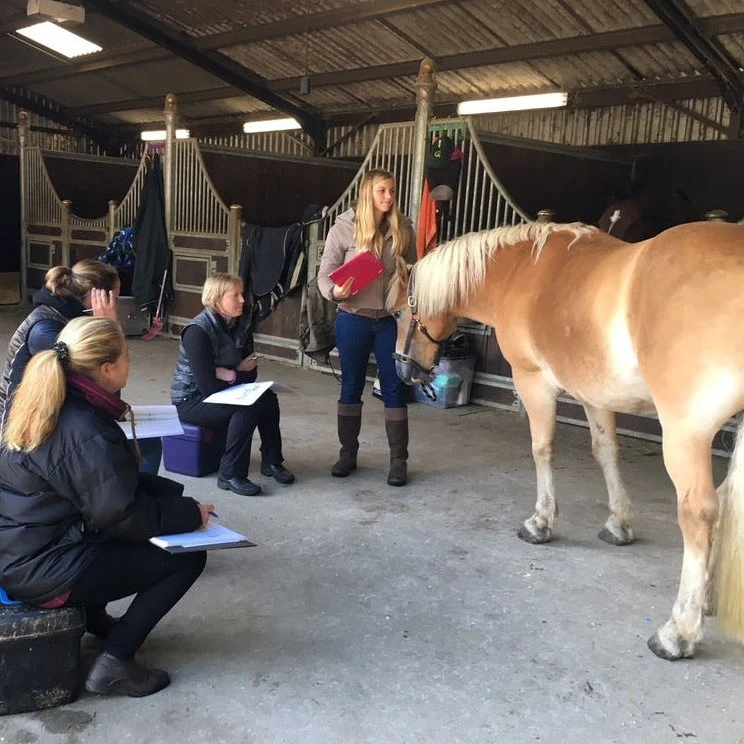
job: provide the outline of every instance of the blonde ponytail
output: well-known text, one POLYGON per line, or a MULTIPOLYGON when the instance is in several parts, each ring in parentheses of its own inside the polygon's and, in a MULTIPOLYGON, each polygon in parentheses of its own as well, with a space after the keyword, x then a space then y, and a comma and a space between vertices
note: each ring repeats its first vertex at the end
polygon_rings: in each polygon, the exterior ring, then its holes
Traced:
POLYGON ((67 374, 78 373, 92 378, 105 362, 115 362, 124 351, 125 341, 118 323, 108 318, 96 317, 79 317, 70 321, 62 331, 52 350, 40 352, 32 356, 24 372, 23 377, 12 399, 6 427, 3 433, 3 442, 10 450, 28 452, 34 450, 48 438, 54 430, 66 396, 67 374))

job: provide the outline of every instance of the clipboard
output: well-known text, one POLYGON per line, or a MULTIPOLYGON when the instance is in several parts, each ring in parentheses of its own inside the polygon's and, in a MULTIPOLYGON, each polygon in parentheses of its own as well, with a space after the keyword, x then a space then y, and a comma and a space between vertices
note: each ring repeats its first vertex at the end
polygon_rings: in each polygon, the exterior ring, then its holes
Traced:
POLYGON ((366 287, 384 271, 384 265, 370 250, 359 251, 356 256, 329 274, 330 279, 338 286, 342 286, 350 276, 355 278, 351 288, 351 295, 355 294, 366 287))
POLYGON ((171 553, 182 553, 209 550, 228 549, 242 547, 255 547, 256 543, 251 542, 243 535, 219 524, 210 524, 206 527, 190 532, 155 536, 150 538, 149 542, 171 553))

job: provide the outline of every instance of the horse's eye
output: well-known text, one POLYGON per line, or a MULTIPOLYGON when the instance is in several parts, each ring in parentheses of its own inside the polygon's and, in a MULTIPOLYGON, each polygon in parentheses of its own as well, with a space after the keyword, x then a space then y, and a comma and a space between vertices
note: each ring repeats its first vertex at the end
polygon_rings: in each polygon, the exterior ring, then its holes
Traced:
POLYGON ((400 317, 402 313, 402 311, 398 310, 400 311, 394 311, 392 314, 393 318, 397 321, 400 317))

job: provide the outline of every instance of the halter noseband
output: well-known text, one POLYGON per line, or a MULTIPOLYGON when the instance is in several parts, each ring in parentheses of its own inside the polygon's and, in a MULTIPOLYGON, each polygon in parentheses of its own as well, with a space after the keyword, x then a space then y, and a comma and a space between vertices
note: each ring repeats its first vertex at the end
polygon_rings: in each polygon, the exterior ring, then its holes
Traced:
POLYGON ((436 400, 436 392, 429 381, 441 355, 441 345, 448 337, 440 340, 434 339, 421 321, 417 311, 417 301, 414 294, 414 267, 412 267, 409 277, 407 302, 411 315, 410 322, 405 344, 402 353, 395 352, 392 357, 397 361, 411 366, 413 370, 423 373, 420 377, 421 388, 425 396, 431 400, 436 400), (429 341, 437 346, 437 351, 434 363, 427 369, 409 354, 414 334, 416 330, 420 331, 429 341))

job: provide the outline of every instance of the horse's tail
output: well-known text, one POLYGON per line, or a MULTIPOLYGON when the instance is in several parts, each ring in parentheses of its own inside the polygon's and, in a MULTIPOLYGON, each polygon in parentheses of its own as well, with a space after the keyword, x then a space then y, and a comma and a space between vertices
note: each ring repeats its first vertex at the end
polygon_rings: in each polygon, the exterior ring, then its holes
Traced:
POLYGON ((723 631, 732 638, 744 643, 744 415, 738 425, 734 450, 726 479, 718 490, 720 502, 720 516, 716 549, 717 554, 715 569, 715 598, 717 621, 723 631))

